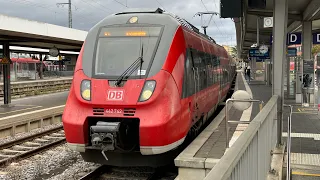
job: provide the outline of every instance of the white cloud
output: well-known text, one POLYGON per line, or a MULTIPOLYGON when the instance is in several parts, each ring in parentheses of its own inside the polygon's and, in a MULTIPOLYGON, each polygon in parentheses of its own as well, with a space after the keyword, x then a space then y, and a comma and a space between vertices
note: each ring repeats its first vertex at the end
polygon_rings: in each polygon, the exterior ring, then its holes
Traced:
MULTIPOLYGON (((72 0, 73 28, 85 30, 89 30, 92 26, 105 17, 113 13, 121 11, 127 7, 123 6, 126 5, 131 8, 141 8, 162 7, 167 11, 171 12, 185 19, 203 31, 201 27, 201 19, 199 16, 193 17, 197 12, 202 12, 206 11, 205 7, 210 11, 219 12, 219 4, 220 0, 143 0, 72 0)), ((68 26, 68 6, 66 5, 57 7, 56 3, 65 3, 69 1, 67 0, 0 0, 0 5, 2 8, 1 14, 5 14, 10 16, 14 16, 23 18, 33 20, 55 24, 63 26, 68 26)), ((215 39, 218 44, 236 45, 235 27, 233 22, 229 19, 220 19, 219 16, 214 16, 207 29, 207 34, 215 39)), ((204 22, 208 23, 210 15, 203 15, 204 22)))

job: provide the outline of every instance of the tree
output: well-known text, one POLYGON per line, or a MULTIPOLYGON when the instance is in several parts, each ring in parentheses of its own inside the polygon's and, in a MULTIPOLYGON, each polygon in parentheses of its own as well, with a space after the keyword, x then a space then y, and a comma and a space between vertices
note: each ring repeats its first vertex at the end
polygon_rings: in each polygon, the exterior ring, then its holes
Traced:
POLYGON ((313 45, 312 50, 312 55, 314 56, 320 52, 320 45, 313 45))
POLYGON ((231 56, 236 57, 237 55, 237 51, 236 47, 231 47, 231 56))

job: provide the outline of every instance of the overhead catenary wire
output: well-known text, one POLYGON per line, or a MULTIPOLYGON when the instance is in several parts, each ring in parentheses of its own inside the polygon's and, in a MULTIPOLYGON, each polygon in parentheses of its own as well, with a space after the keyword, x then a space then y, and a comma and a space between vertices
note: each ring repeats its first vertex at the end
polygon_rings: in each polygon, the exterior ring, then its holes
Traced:
MULTIPOLYGON (((56 13, 56 12, 60 12, 57 14, 60 16, 64 16, 61 14, 65 12, 63 11, 52 7, 52 5, 46 5, 38 3, 36 3, 26 0, 9 0, 11 1, 18 2, 20 6, 21 5, 24 5, 34 7, 41 7, 49 10, 56 13), (23 2, 25 3, 22 3, 23 2)), ((76 15, 82 18, 82 19, 86 19, 91 21, 93 20, 89 18, 81 15, 80 14, 76 15)), ((7 0, 6 2, 8 2, 7 0)))
MULTIPOLYGON (((83 0, 79 0, 82 1, 84 3, 88 4, 89 5, 95 9, 98 7, 93 6, 92 4, 87 2, 88 1, 83 0)), ((108 13, 106 10, 100 7, 98 8, 100 9, 103 11, 108 13)))
POLYGON ((114 11, 107 7, 102 4, 98 1, 91 0, 90 3, 91 1, 95 3, 103 8, 107 9, 109 11, 114 12, 114 11))
MULTIPOLYGON (((220 34, 223 34, 220 29, 217 25, 215 21, 213 21, 213 22, 217 28, 220 34)), ((208 13, 208 10, 206 6, 203 1, 204 0, 200 0, 202 4, 208 13)), ((208 25, 209 27, 210 22, 209 20, 208 25)), ((201 16, 202 16, 202 15, 201 14, 201 16)), ((212 16, 213 16, 213 15, 212 14, 212 16)))
POLYGON ((165 11, 165 7, 157 0, 154 0, 162 7, 165 11))
POLYGON ((127 4, 124 4, 122 3, 117 0, 112 0, 123 6, 127 8, 128 8, 127 4))

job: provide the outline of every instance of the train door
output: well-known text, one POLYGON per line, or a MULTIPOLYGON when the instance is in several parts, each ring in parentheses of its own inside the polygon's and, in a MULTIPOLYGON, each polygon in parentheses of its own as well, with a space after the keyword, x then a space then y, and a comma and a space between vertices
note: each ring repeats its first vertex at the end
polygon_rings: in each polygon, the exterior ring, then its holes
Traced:
POLYGON ((196 51, 195 50, 191 50, 190 53, 191 59, 190 57, 192 64, 193 77, 194 93, 193 105, 194 112, 192 118, 193 120, 197 120, 201 114, 200 115, 199 101, 200 83, 199 66, 197 65, 201 63, 201 59, 198 56, 196 51))

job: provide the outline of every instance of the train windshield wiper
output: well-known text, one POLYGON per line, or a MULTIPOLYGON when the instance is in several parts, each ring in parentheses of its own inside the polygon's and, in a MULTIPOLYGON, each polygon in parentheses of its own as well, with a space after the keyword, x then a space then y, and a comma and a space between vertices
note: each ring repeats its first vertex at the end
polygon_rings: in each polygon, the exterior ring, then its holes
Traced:
POLYGON ((122 81, 126 79, 128 79, 128 77, 140 67, 140 79, 141 77, 141 71, 142 63, 144 62, 143 59, 143 43, 141 49, 141 53, 140 57, 131 64, 118 78, 116 81, 115 85, 118 86, 119 86, 122 81))

